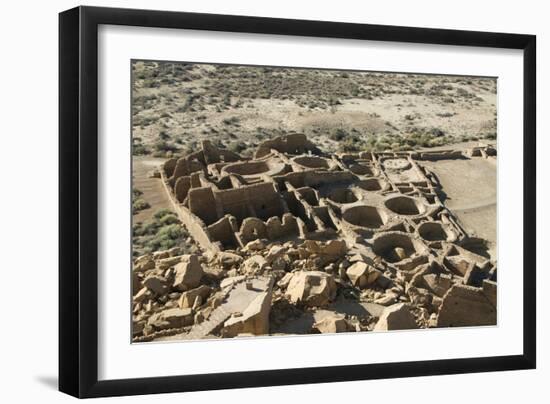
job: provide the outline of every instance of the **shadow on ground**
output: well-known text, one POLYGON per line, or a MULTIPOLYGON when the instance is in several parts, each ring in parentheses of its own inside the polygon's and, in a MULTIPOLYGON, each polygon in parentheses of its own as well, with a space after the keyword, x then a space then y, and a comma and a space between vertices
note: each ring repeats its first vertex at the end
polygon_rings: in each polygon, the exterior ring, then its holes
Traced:
POLYGON ((36 376, 35 378, 38 382, 47 387, 53 389, 57 390, 58 388, 58 377, 56 376, 47 375, 45 376, 36 376))

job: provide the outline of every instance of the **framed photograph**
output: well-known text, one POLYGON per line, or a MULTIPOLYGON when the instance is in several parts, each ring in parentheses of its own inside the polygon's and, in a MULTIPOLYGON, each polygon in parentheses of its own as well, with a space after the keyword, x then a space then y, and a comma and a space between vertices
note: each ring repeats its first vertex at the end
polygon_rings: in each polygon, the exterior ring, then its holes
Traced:
POLYGON ((78 398, 480 372, 535 368, 535 308, 535 82, 536 38, 529 35, 142 10, 79 7, 60 13, 60 119, 60 260, 59 389, 78 398))

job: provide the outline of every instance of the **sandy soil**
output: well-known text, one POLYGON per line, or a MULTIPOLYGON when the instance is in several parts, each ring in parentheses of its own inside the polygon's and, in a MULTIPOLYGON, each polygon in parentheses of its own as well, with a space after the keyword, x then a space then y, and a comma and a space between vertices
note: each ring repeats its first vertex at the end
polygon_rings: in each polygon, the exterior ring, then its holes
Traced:
POLYGON ((154 212, 163 208, 170 208, 170 202, 164 190, 161 182, 156 178, 151 178, 149 173, 163 163, 165 159, 140 156, 133 156, 133 188, 144 192, 141 196, 151 207, 140 211, 133 216, 134 223, 141 222, 150 219, 154 212))
POLYGON ((478 158, 468 160, 445 160, 434 162, 423 162, 423 164, 437 175, 442 185, 446 198, 444 202, 449 209, 456 215, 467 231, 471 234, 487 240, 489 244, 489 253, 493 259, 496 259, 497 251, 496 247, 497 213, 497 172, 496 165, 490 161, 478 158))

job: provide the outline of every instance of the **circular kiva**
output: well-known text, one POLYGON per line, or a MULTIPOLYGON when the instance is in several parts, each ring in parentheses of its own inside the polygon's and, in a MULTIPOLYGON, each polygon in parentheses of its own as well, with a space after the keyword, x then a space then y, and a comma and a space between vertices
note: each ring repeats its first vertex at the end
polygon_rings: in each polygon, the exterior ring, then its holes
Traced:
POLYGON ((375 178, 370 178, 358 182, 356 185, 360 188, 367 191, 379 191, 385 188, 386 186, 386 182, 382 180, 375 178))
POLYGON ((365 176, 365 175, 369 176, 373 176, 373 172, 370 166, 363 164, 353 164, 349 166, 349 170, 353 173, 357 175, 365 176))
POLYGON ((399 215, 406 216, 414 216, 422 214, 426 212, 426 207, 420 202, 414 198, 407 196, 403 195, 399 195, 390 198, 385 201, 385 206, 390 210, 395 213, 399 215))
POLYGON ((327 169, 331 167, 328 160, 324 158, 320 157, 312 156, 304 156, 300 157, 296 157, 291 160, 301 166, 305 168, 309 168, 314 169, 318 168, 327 169))
POLYGON ((390 159, 384 160, 383 164, 386 169, 391 170, 405 170, 411 167, 411 166, 410 162, 406 159, 402 158, 394 158, 390 159))
POLYGON ((284 163, 279 163, 271 164, 266 161, 250 161, 246 162, 231 164, 226 166, 221 170, 230 174, 237 174, 243 176, 256 176, 261 174, 265 174, 274 175, 284 170, 284 163))
POLYGON ((401 261, 408 258, 416 252, 417 250, 414 243, 410 237, 404 233, 393 232, 389 233, 384 233, 374 239, 373 244, 373 252, 387 261, 387 262, 394 263, 401 261))
POLYGON ((344 221, 354 226, 371 229, 377 229, 385 225, 388 219, 385 212, 373 206, 359 205, 361 206, 355 206, 345 210, 342 217, 344 221))
POLYGON ((334 190, 328 195, 328 199, 336 203, 343 204, 353 203, 358 201, 358 199, 351 189, 347 188, 339 188, 334 190))

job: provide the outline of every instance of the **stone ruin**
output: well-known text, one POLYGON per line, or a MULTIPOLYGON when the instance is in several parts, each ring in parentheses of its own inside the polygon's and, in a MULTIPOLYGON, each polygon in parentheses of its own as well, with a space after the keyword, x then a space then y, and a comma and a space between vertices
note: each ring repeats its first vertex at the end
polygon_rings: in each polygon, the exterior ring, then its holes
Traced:
POLYGON ((496 149, 486 144, 467 150, 324 154, 302 134, 293 134, 266 141, 259 146, 251 160, 203 140, 202 149, 183 157, 166 161, 158 174, 178 216, 202 251, 202 255, 180 255, 179 248, 143 256, 135 259, 133 273, 133 337, 135 342, 174 339, 191 339, 263 335, 373 331, 441 327, 496 325, 496 263, 477 253, 484 241, 469 236, 453 213, 446 208, 440 197, 442 189, 435 174, 421 165, 423 161, 472 158, 496 159, 496 149))

